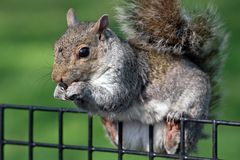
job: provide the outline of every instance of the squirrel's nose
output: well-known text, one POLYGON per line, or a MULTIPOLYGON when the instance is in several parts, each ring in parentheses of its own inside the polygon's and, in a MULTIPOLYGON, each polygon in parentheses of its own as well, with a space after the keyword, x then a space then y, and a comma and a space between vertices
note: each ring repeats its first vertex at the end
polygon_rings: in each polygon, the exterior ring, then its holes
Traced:
POLYGON ((64 88, 65 89, 69 88, 67 87, 69 86, 65 83, 64 82, 61 76, 53 76, 52 78, 55 83, 59 84, 59 86, 64 88))

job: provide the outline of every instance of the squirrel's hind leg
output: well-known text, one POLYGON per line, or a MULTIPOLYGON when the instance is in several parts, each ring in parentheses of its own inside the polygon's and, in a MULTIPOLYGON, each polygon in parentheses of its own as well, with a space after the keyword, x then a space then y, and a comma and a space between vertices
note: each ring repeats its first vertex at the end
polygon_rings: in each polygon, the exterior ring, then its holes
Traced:
POLYGON ((169 119, 167 118, 164 129, 164 147, 167 153, 170 154, 175 154, 177 151, 179 147, 180 141, 180 122, 178 121, 173 120, 175 119, 169 119))

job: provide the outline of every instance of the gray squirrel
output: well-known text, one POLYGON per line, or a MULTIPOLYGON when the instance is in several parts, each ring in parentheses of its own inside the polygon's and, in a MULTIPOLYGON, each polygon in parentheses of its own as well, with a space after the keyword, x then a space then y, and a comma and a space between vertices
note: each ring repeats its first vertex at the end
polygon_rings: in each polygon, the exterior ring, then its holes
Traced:
MULTIPOLYGON (((58 99, 72 101, 80 108, 102 117, 102 122, 113 144, 118 144, 118 121, 123 121, 123 148, 148 151, 149 147, 148 136, 148 124, 154 124, 154 152, 174 154, 179 153, 180 133, 179 120, 182 116, 199 119, 207 119, 210 107, 218 105, 220 97, 219 76, 224 62, 224 58, 226 54, 223 50, 227 39, 227 35, 224 30, 214 9, 210 7, 203 11, 197 12, 190 15, 182 6, 180 0, 124 0, 117 8, 117 16, 123 32, 127 35, 127 40, 123 41, 108 27, 109 21, 107 15, 103 15, 96 23, 78 21, 73 9, 69 9, 67 16, 67 30, 55 44, 52 78, 57 85, 53 96, 58 99)), ((185 139, 186 152, 193 151, 202 135, 202 124, 186 124, 185 139)))

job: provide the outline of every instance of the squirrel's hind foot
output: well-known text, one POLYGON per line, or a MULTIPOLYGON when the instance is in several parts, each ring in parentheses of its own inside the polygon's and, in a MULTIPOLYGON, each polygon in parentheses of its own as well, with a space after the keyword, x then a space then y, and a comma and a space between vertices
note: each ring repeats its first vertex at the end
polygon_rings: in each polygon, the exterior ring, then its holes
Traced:
POLYGON ((179 147, 180 141, 180 119, 183 117, 185 117, 185 113, 183 112, 182 112, 173 111, 168 113, 165 120, 164 137, 164 145, 165 149, 168 154, 175 154, 177 151, 179 147))

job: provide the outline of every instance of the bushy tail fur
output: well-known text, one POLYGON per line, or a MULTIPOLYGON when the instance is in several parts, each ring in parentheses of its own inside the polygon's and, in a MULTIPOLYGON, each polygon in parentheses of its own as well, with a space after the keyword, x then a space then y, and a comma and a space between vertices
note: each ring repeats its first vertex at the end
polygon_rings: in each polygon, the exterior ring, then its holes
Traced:
POLYGON ((212 89, 211 107, 217 105, 221 95, 219 84, 219 76, 223 66, 226 55, 224 50, 227 39, 227 35, 223 29, 222 24, 219 20, 216 10, 211 7, 209 7, 203 11, 195 12, 190 15, 186 10, 182 8, 180 0, 123 0, 122 4, 117 9, 118 12, 117 17, 122 26, 122 30, 126 33, 128 39, 132 40, 137 45, 148 49, 153 49, 160 54, 165 53, 181 55, 186 56, 201 68, 204 72, 208 73, 211 81, 212 89))

